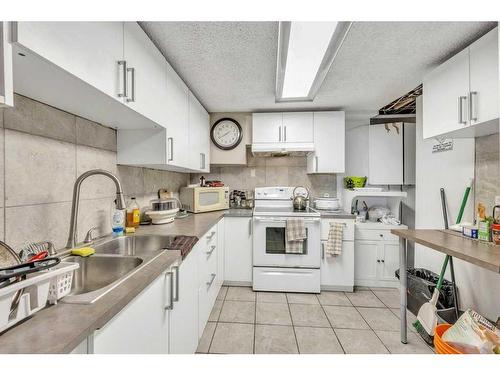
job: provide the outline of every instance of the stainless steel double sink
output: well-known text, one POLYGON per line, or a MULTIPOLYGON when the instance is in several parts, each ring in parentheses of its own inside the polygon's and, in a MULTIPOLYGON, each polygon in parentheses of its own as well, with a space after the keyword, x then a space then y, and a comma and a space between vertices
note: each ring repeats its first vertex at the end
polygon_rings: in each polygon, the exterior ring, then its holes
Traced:
POLYGON ((89 304, 96 301, 156 258, 171 245, 175 236, 149 235, 135 235, 114 238, 110 236, 99 240, 90 245, 96 251, 94 255, 84 257, 69 255, 61 261, 79 263, 79 268, 74 271, 72 286, 70 294, 63 298, 62 302, 69 303, 89 304))

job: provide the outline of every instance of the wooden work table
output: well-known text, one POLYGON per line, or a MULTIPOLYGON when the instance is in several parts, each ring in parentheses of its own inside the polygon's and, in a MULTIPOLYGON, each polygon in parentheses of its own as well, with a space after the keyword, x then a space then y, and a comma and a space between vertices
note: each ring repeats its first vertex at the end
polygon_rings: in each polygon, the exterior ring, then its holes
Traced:
POLYGON ((449 230, 422 230, 400 229, 392 229, 391 233, 402 238, 417 243, 435 250, 497 273, 500 273, 500 246, 465 237, 460 233, 449 230))
POLYGON ((401 229, 392 229, 390 232, 400 238, 399 261, 400 271, 400 286, 401 342, 407 344, 407 321, 406 317, 407 299, 407 241, 411 241, 422 245, 434 250, 494 272, 500 274, 500 246, 464 237, 460 233, 447 230, 423 230, 401 229))

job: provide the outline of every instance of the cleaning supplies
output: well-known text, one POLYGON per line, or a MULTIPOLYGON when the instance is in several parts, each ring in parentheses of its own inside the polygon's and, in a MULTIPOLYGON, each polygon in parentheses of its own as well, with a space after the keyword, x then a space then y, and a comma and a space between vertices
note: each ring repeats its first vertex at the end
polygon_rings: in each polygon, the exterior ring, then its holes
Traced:
POLYGON ((140 223, 140 208, 137 202, 135 197, 131 197, 131 199, 128 206, 127 205, 126 214, 126 226, 129 227, 138 227, 140 223))
MULTIPOLYGON (((432 296, 429 302, 423 304, 420 308, 417 315, 417 320, 412 324, 421 336, 429 345, 433 344, 434 331, 437 324, 437 310, 436 306, 439 296, 439 291, 441 288, 448 263, 451 257, 446 255, 437 283, 432 296)), ((445 192, 443 187, 440 190, 443 215, 445 229, 448 229, 448 219, 446 205, 445 192)))
POLYGON ((71 254, 83 257, 86 257, 94 254, 96 250, 90 247, 83 247, 81 248, 76 248, 71 250, 71 254))
POLYGON ((442 285, 445 273, 449 259, 449 256, 446 256, 440 273, 439 278, 430 301, 422 305, 417 315, 417 320, 413 324, 416 330, 429 345, 432 345, 433 342, 434 330, 437 324, 437 310, 436 306, 439 296, 439 291, 442 285))
POLYGON ((119 236, 123 235, 125 222, 125 210, 121 210, 116 207, 116 200, 115 200, 111 211, 112 213, 111 222, 112 220, 112 227, 113 235, 115 236, 119 236))

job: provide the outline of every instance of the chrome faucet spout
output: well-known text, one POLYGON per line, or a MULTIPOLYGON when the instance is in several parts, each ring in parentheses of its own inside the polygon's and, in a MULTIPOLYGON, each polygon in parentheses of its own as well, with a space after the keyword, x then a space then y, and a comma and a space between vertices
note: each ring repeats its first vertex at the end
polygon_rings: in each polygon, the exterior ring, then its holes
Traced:
POLYGON ((70 249, 75 247, 77 243, 77 223, 81 185, 85 179, 93 175, 103 175, 108 177, 115 183, 116 189, 116 205, 117 209, 126 209, 121 183, 118 178, 112 173, 108 171, 100 169, 94 169, 83 173, 76 179, 73 190, 72 208, 69 234, 66 248, 70 249))

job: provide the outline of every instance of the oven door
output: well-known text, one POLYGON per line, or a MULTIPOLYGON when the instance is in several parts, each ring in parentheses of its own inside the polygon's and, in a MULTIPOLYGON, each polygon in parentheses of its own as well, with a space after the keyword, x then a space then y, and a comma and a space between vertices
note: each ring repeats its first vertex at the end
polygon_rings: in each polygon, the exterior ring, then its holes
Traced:
POLYGON ((253 221, 253 266, 280 267, 290 267, 319 268, 321 260, 320 249, 320 218, 304 218, 307 234, 307 238, 304 242, 304 254, 289 254, 285 252, 285 245, 286 217, 264 217, 254 216, 253 221))

